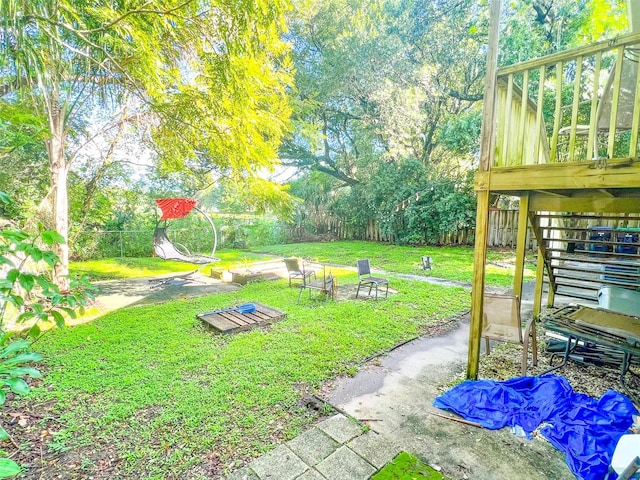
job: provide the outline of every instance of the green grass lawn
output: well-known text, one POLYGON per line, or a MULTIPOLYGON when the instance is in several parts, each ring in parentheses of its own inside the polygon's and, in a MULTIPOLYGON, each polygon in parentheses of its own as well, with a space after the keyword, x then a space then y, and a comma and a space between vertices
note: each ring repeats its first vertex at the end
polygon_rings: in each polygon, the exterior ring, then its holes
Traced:
MULTIPOLYGON (((158 257, 149 258, 112 258, 92 261, 76 262, 70 262, 70 272, 75 275, 87 275, 90 280, 103 280, 127 278, 142 278, 181 272, 191 271, 199 266, 179 261, 165 260, 158 257)), ((201 270, 205 271, 215 268, 227 269, 233 265, 248 264, 252 262, 268 260, 272 257, 246 251, 230 249, 217 250, 216 254, 220 261, 206 265, 201 270)))
MULTIPOLYGON (((334 242, 300 243, 257 247, 253 250, 281 256, 295 256, 307 258, 319 262, 355 266, 355 260, 369 258, 372 267, 392 272, 423 275, 458 281, 471 282, 473 271, 473 247, 410 247, 360 241, 340 241, 334 242), (433 268, 426 271, 422 269, 421 256, 432 256, 433 268)), ((514 250, 490 250, 487 255, 486 284, 507 287, 513 284, 513 269, 507 265, 514 265, 515 255, 514 250)), ((535 278, 535 270, 525 269, 525 278, 535 278)))
MULTIPOLYGON (((266 261, 276 256, 283 257, 295 256, 307 258, 315 262, 354 266, 357 259, 369 258, 372 267, 390 272, 428 276, 471 283, 473 271, 473 247, 410 247, 360 241, 341 241, 334 242, 300 243, 256 247, 252 251, 228 249, 219 250, 216 254, 222 261, 204 266, 203 271, 207 271, 213 268, 225 270, 232 267, 247 266, 256 261, 266 261), (426 271, 422 269, 421 258, 424 254, 433 258, 433 268, 426 271)), ((163 260, 159 258, 126 258, 122 259, 108 259, 89 262, 72 262, 70 269, 73 274, 87 274, 91 280, 102 280, 118 278, 139 278, 193 270, 196 266, 187 263, 163 260)), ((513 250, 490 250, 487 255, 486 283, 493 286, 512 287, 514 270, 515 254, 513 250)), ((525 279, 535 278, 534 268, 525 268, 525 279)))
POLYGON ((296 305, 297 289, 289 289, 285 280, 250 284, 238 292, 150 306, 121 309, 88 324, 51 332, 34 345, 45 359, 41 366, 46 377, 21 408, 38 410, 38 405, 51 405, 52 411, 46 414, 59 417, 49 448, 56 454, 74 453, 74 465, 91 474, 97 466, 96 450, 120 459, 118 474, 131 479, 198 478, 196 466, 207 462, 218 474, 238 466, 234 462, 250 459, 272 448, 274 443, 291 438, 309 426, 316 414, 298 405, 302 389, 316 390, 325 380, 355 373, 361 360, 385 351, 449 317, 469 308, 469 290, 394 279, 392 287, 400 292, 380 301, 349 300, 325 303, 307 300, 296 305), (267 329, 225 336, 210 333, 194 316, 199 312, 256 300, 288 313, 286 318, 267 329))
MULTIPOLYGON (((51 474, 65 478, 112 477, 150 479, 179 478, 203 478, 226 473, 308 428, 319 413, 305 408, 299 401, 304 390, 316 391, 323 383, 339 376, 356 374, 362 360, 381 353, 470 308, 470 290, 393 277, 390 286, 399 293, 378 301, 346 300, 326 303, 310 301, 304 294, 300 306, 296 302, 298 290, 288 288, 286 280, 252 283, 237 292, 117 310, 84 325, 48 332, 34 347, 45 358, 41 365, 44 376, 27 399, 14 401, 18 409, 35 413, 42 419, 37 429, 51 433, 43 458, 51 474), (256 300, 287 313, 287 317, 268 328, 226 336, 213 334, 194 317, 198 313, 256 300)), ((325 263, 353 265, 358 258, 370 258, 373 267, 396 273, 412 273, 464 281, 471 281, 472 248, 398 247, 359 241, 272 246, 259 249, 273 256, 301 256, 325 263), (434 270, 425 272, 419 269, 421 254, 434 258, 434 270)), ((193 265, 154 259, 122 259, 72 264, 71 273, 84 273, 93 279, 144 277, 194 269, 193 265)), ((215 267, 250 266, 251 262, 267 259, 261 253, 224 249, 215 267)), ((507 286, 513 279, 509 267, 497 266, 487 275, 488 283, 507 286)), ((355 271, 331 267, 340 285, 358 283, 355 271)), ((514 252, 492 252, 488 262, 509 262, 514 252)), ((40 458, 40 451, 34 448, 30 457, 40 458)))

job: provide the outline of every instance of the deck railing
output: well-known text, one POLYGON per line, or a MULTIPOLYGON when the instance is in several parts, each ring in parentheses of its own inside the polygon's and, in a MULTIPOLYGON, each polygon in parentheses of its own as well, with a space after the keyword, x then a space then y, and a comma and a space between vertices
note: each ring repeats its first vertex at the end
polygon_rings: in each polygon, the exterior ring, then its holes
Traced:
POLYGON ((498 92, 497 119, 493 167, 593 160, 602 161, 614 158, 637 158, 640 118, 640 86, 639 80, 640 33, 633 33, 610 40, 551 55, 503 68, 498 71, 498 92))

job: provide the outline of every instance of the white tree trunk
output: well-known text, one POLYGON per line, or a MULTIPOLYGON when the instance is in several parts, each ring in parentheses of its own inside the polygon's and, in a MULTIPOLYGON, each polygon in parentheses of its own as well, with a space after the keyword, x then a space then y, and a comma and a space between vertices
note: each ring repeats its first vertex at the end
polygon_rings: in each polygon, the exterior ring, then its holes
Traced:
POLYGON ((65 141, 64 114, 55 108, 50 113, 50 132, 51 136, 47 143, 47 148, 49 159, 53 197, 53 220, 54 228, 66 241, 62 244, 55 244, 53 249, 61 261, 54 266, 53 277, 54 281, 61 291, 65 292, 69 290, 69 281, 68 277, 69 271, 68 222, 68 193, 67 184, 69 167, 65 158, 65 141))

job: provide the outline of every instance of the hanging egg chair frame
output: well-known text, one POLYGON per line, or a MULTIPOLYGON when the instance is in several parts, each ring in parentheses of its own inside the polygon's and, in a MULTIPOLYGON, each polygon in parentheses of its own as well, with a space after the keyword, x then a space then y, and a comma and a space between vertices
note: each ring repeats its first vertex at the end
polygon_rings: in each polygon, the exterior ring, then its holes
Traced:
POLYGON ((154 248, 154 252, 157 256, 166 260, 173 260, 202 265, 219 261, 215 254, 217 247, 217 233, 214 222, 204 211, 197 207, 197 201, 185 198, 165 198, 155 200, 162 213, 155 227, 153 236, 154 248), (172 242, 167 235, 167 231, 169 227, 169 221, 184 218, 193 211, 199 213, 206 219, 211 229, 213 242, 210 256, 192 254, 188 248, 183 245, 176 242, 172 242))

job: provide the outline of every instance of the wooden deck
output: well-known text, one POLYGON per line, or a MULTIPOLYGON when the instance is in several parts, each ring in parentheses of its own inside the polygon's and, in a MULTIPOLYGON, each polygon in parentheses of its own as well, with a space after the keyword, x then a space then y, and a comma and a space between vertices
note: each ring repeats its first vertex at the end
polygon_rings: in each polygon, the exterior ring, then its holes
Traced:
POLYGON ((205 314, 199 314, 195 316, 210 326, 218 333, 230 334, 248 330, 255 327, 272 323, 285 317, 286 314, 278 310, 266 306, 260 303, 252 302, 256 308, 255 312, 249 313, 242 313, 231 311, 222 311, 205 314))

